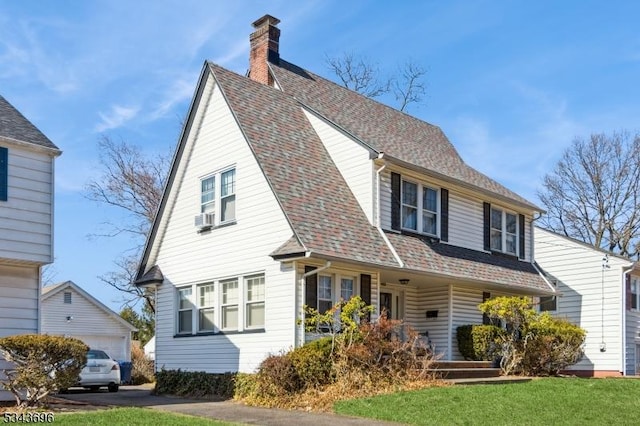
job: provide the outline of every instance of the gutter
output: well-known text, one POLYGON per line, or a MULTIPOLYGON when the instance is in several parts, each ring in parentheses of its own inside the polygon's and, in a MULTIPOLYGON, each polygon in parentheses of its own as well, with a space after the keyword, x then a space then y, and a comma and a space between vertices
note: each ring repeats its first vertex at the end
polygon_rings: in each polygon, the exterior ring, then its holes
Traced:
MULTIPOLYGON (((324 266, 315 269, 307 272, 302 275, 299 282, 302 292, 301 296, 306 294, 306 278, 313 275, 317 274, 331 267, 331 261, 327 261, 324 266)), ((296 347, 301 347, 304 343, 304 322, 299 326, 297 343, 296 347), (302 330, 299 329, 302 328, 302 330)), ((300 318, 304 318, 303 313, 305 312, 301 312, 300 318)), ((301 310, 302 306, 300 306, 299 313, 301 310)))
MULTIPOLYGON (((393 246, 381 227, 381 222, 380 218, 381 214, 380 201, 380 185, 381 177, 380 179, 381 172, 385 169, 387 165, 386 160, 383 165, 378 169, 376 171, 376 209, 375 213, 376 217, 376 228, 389 248, 401 268, 405 267, 404 263, 393 246)), ((381 153, 377 158, 382 158, 383 154, 381 153)))

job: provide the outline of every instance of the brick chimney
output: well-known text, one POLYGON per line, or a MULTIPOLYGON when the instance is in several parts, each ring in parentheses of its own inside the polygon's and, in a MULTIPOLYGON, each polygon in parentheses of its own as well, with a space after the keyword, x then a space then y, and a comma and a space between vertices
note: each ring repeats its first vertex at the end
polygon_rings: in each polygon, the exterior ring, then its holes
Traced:
POLYGON ((270 74, 267 63, 269 60, 276 61, 279 59, 279 44, 280 30, 276 27, 280 20, 268 14, 257 20, 252 24, 255 30, 250 36, 250 53, 249 76, 252 80, 272 86, 273 84, 273 79, 270 74))

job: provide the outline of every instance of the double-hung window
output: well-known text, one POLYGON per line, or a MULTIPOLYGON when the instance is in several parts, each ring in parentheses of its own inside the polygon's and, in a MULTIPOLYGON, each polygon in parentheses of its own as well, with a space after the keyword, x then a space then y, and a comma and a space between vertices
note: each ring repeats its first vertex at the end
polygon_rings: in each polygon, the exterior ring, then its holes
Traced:
POLYGON ((236 220, 236 171, 234 167, 223 171, 212 174, 200 179, 200 213, 206 213, 208 216, 206 224, 209 226, 213 225, 215 226, 226 223, 232 222, 236 220))
POLYGON ((345 302, 349 301, 354 295, 354 278, 341 278, 340 291, 340 295, 341 299, 345 302))
POLYGON ((227 222, 235 219, 235 168, 221 173, 221 222, 227 222))
POLYGON ((518 229, 517 223, 518 219, 517 215, 497 208, 491 208, 490 224, 491 228, 490 230, 491 250, 499 251, 515 255, 517 255, 518 229))
POLYGON ((438 190, 423 185, 403 180, 402 183, 402 228, 430 235, 437 236, 438 212, 438 190))
POLYGON ((239 297, 238 290, 238 280, 236 279, 223 281, 221 282, 222 292, 221 314, 222 316, 222 330, 238 330, 238 305, 239 297))
POLYGON ((631 279, 631 287, 630 291, 631 303, 631 309, 638 310, 640 305, 640 284, 639 279, 635 277, 631 279))
POLYGON ((178 289, 178 334, 191 334, 193 329, 193 321, 192 317, 193 313, 193 306, 191 301, 192 291, 192 287, 187 288, 178 289))
POLYGON ((215 308, 214 283, 197 285, 198 297, 198 332, 213 332, 215 329, 214 325, 215 321, 215 308))
POLYGON ((320 275, 318 278, 318 310, 321 314, 327 311, 332 308, 333 302, 332 281, 332 277, 328 275, 320 275))
POLYGON ((246 319, 245 328, 260 328, 264 327, 265 321, 265 284, 264 275, 249 277, 245 279, 246 295, 246 302, 245 311, 246 319))

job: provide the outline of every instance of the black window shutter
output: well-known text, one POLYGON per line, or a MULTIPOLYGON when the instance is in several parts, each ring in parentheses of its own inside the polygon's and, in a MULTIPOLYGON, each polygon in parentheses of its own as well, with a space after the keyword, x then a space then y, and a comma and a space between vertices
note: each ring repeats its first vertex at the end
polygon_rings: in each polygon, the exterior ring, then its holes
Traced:
MULTIPOLYGON (((489 316, 488 315, 483 313, 483 319, 482 321, 483 325, 489 325, 491 324, 491 320, 489 316)), ((485 302, 491 298, 489 297, 491 297, 489 292, 483 292, 483 297, 482 301, 485 302)))
POLYGON ((391 176, 391 229, 400 231, 401 227, 401 178, 400 174, 394 173, 392 171, 391 176))
POLYGON ((443 188, 440 190, 441 198, 441 220, 440 239, 443 241, 448 241, 448 230, 449 208, 449 191, 443 188))
POLYGON ((7 201, 8 197, 8 148, 0 147, 0 201, 7 201))
MULTIPOLYGON (((367 306, 371 305, 371 275, 367 274, 360 274, 360 296, 363 301, 367 306)), ((370 321, 370 315, 367 315, 367 321, 370 321)))
MULTIPOLYGON (((317 295, 317 274, 312 274, 314 275, 307 276, 305 280, 305 303, 308 307, 316 309, 318 308, 317 295)), ((305 273, 310 272, 316 269, 316 267, 310 266, 305 266, 305 273)))
POLYGON ((491 219, 491 207, 490 203, 484 202, 483 205, 484 224, 483 228, 484 240, 484 250, 490 251, 491 249, 490 221, 491 219))
POLYGON ((524 260, 525 256, 525 218, 523 214, 519 214, 518 216, 519 236, 519 258, 524 260))

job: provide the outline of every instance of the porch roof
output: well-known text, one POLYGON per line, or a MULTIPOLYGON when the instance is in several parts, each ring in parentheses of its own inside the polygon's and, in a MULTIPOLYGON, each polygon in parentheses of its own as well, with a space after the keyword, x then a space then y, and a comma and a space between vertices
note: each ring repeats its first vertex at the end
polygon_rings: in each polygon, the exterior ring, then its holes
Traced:
POLYGON ((487 253, 432 241, 416 236, 386 232, 387 237, 404 263, 406 269, 436 274, 460 279, 481 281, 514 288, 548 294, 554 292, 536 269, 530 262, 521 261, 513 257, 487 253))

